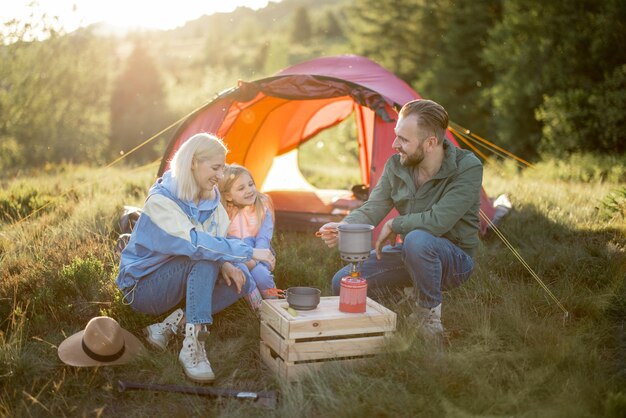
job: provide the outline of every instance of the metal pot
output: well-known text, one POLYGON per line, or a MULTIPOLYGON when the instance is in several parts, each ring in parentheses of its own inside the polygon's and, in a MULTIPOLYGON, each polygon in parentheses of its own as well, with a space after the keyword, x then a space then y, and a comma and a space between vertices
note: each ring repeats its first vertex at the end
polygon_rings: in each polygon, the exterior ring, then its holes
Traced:
POLYGON ((290 307, 297 310, 312 310, 316 308, 320 301, 321 292, 319 289, 311 287, 291 287, 286 290, 286 299, 290 307))
POLYGON ((363 261, 369 258, 369 254, 371 250, 372 234, 374 226, 366 224, 340 224, 338 227, 338 247, 342 260, 350 262, 354 262, 363 261))

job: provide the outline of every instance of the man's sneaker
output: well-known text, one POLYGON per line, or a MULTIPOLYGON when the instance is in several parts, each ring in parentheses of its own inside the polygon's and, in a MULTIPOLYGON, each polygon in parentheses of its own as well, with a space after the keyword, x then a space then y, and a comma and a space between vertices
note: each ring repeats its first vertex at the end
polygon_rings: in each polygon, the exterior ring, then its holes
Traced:
POLYGON ((196 325, 187 323, 185 327, 185 336, 182 348, 179 354, 179 360, 183 367, 186 375, 192 380, 200 382, 210 382, 214 380, 215 376, 208 361, 203 336, 209 335, 204 325, 200 331, 196 331, 196 325))
POLYGON ((157 348, 162 350, 166 350, 167 344, 171 337, 177 333, 178 327, 184 316, 182 309, 177 309, 165 318, 163 322, 153 324, 143 329, 147 341, 157 348))
POLYGON ((419 306, 416 302, 416 311, 408 317, 409 321, 417 324, 420 328, 422 334, 428 337, 444 337, 444 329, 441 320, 441 304, 433 308, 426 308, 419 306))

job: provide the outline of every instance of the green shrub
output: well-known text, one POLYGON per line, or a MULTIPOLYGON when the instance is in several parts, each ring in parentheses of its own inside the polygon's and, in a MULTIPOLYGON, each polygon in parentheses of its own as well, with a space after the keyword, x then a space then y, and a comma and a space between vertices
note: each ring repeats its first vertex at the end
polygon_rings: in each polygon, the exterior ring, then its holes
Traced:
POLYGON ((626 220, 626 187, 621 187, 623 188, 615 190, 607 195, 600 203, 600 214, 603 219, 619 219, 626 220))
POLYGON ((85 259, 76 256, 69 265, 63 266, 61 273, 54 285, 57 296, 64 299, 69 300, 80 298, 86 300, 91 300, 97 297, 105 275, 103 262, 91 256, 85 259))
POLYGON ((29 215, 38 209, 44 212, 48 212, 51 208, 50 203, 54 203, 55 197, 45 194, 33 186, 28 186, 20 185, 15 188, 2 192, 0 190, 0 221, 5 222, 14 222, 29 215))
POLYGON ((29 313, 33 326, 41 327, 46 321, 46 317, 51 313, 60 321, 72 322, 80 318, 87 320, 90 316, 98 314, 101 308, 110 306, 113 299, 113 290, 111 282, 102 261, 91 255, 85 258, 75 256, 69 264, 63 266, 56 275, 54 270, 49 272, 39 271, 37 275, 46 276, 43 287, 40 282, 33 286, 33 280, 24 282, 20 285, 22 294, 26 295, 31 294, 28 298, 31 302, 29 313))

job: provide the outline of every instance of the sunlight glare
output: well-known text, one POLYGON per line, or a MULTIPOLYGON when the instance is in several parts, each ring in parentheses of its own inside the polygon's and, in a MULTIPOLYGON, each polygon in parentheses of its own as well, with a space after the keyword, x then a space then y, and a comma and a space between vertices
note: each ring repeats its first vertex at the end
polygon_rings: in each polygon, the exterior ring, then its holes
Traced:
POLYGON ((230 12, 241 6, 257 9, 264 7, 268 4, 269 0, 245 0, 215 1, 181 0, 174 2, 157 2, 146 0, 111 0, 107 1, 75 0, 61 0, 33 2, 29 0, 14 0, 0 2, 0 16, 3 23, 11 19, 26 20, 36 10, 35 16, 40 16, 45 13, 50 18, 58 15, 60 24, 69 31, 98 22, 103 22, 116 26, 126 28, 139 28, 167 30, 182 26, 188 21, 194 20, 202 16, 220 12, 230 12))

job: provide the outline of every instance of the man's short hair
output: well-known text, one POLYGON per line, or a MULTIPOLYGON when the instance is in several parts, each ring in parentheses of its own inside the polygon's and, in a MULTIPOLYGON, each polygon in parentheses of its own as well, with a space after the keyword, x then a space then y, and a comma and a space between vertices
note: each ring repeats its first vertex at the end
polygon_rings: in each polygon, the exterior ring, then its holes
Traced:
POLYGON ((416 99, 405 104, 399 112, 399 117, 406 117, 410 115, 416 115, 417 117, 418 128, 428 131, 432 130, 437 139, 438 144, 442 143, 445 136, 445 132, 448 126, 448 115, 443 106, 431 100, 421 99, 416 99))

